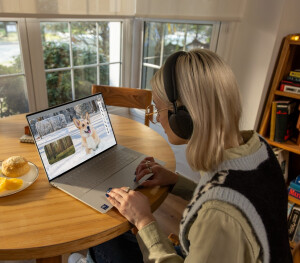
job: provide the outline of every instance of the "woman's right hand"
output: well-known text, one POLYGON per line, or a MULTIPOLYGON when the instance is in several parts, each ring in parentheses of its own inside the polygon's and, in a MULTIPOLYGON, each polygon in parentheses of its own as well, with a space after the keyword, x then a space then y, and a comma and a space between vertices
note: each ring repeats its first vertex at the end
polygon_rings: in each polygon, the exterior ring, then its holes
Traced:
POLYGON ((136 180, 137 182, 146 175, 152 172, 153 174, 154 175, 140 185, 148 187, 157 186, 162 186, 171 185, 175 184, 178 180, 178 175, 166 169, 162 166, 160 164, 156 163, 153 157, 146 157, 138 166, 136 169, 136 180))

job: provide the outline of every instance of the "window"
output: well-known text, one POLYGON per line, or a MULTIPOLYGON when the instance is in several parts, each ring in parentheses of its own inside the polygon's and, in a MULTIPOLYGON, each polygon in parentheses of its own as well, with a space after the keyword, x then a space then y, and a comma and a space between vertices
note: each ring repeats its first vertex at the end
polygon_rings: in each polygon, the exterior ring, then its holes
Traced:
POLYGON ((214 50, 216 46, 219 23, 197 23, 199 24, 183 23, 157 22, 145 22, 144 25, 143 61, 142 66, 142 89, 151 89, 149 82, 152 77, 155 73, 163 64, 167 57, 174 52, 182 50, 187 51, 196 48, 205 48, 214 50))
POLYGON ((204 47, 215 51, 216 47, 220 23, 214 22, 146 21, 142 19, 115 19, 109 20, 71 19, 0 18, 0 117, 44 109, 48 106, 53 106, 90 95, 92 84, 99 84, 115 86, 128 86, 137 88, 150 89, 149 82, 153 75, 161 66, 168 55, 177 50, 188 50, 195 47, 204 47), (143 26, 144 30, 143 43, 141 35, 143 26))
POLYGON ((122 26, 121 22, 113 22, 103 21, 99 22, 85 21, 67 21, 65 22, 41 22, 40 25, 42 40, 44 63, 46 78, 48 101, 49 106, 60 104, 71 100, 78 99, 91 94, 91 88, 92 84, 100 84, 116 86, 120 86, 121 76, 121 30, 122 26))
POLYGON ((0 118, 15 114, 24 113, 29 111, 25 74, 23 63, 19 33, 19 27, 17 21, 0 21, 0 91, 0 118))

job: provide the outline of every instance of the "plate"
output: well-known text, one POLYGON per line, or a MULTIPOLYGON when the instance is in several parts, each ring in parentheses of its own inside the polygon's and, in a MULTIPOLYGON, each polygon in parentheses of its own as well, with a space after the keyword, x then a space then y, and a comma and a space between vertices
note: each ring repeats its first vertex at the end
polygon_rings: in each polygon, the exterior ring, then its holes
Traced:
MULTIPOLYGON (((39 175, 37 166, 34 164, 30 162, 28 162, 30 166, 30 168, 29 172, 22 176, 16 178, 24 180, 23 181, 23 186, 22 184, 21 188, 14 190, 6 190, 0 191, 0 197, 2 197, 14 194, 23 190, 30 186, 30 185, 34 183, 38 176, 39 175)), ((4 173, 0 173, 0 177, 8 178, 9 179, 13 177, 7 177, 2 174, 4 173)), ((0 162, 0 167, 2 167, 2 162, 0 162)))

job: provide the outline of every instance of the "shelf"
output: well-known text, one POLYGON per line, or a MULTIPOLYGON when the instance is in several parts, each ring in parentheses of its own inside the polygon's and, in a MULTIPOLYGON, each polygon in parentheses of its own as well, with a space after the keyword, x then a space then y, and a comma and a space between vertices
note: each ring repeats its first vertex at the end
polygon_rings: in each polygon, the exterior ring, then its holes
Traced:
POLYGON ((287 97, 296 99, 300 99, 300 95, 298 94, 287 92, 285 92, 277 90, 275 91, 275 95, 277 95, 287 97))
POLYGON ((267 138, 265 138, 270 145, 284 149, 290 152, 297 153, 295 154, 300 154, 300 147, 293 142, 292 141, 288 141, 283 143, 275 142, 277 141, 272 141, 267 138))

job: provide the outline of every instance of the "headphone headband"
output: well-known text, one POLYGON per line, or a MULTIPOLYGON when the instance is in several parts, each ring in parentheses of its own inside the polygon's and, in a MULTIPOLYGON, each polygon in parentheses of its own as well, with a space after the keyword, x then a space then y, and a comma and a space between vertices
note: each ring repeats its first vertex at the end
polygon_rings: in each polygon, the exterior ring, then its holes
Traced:
POLYGON ((188 112, 185 106, 178 107, 176 102, 178 98, 178 94, 176 82, 176 75, 175 70, 176 66, 176 62, 179 56, 186 54, 187 53, 183 51, 179 51, 169 56, 166 61, 164 65, 163 74, 164 86, 168 99, 173 105, 174 111, 168 111, 168 119, 170 127, 175 134, 181 138, 185 139, 189 139, 191 137, 193 129, 193 123, 191 117, 188 112))
MULTIPOLYGON (((176 80, 175 75, 176 77, 175 70, 176 62, 178 57, 184 54, 186 54, 186 52, 182 51, 177 51, 179 52, 174 53, 168 57, 164 64, 163 77, 165 90, 168 98, 170 102, 175 103, 178 98, 178 94, 176 86, 176 80)), ((174 106, 174 110, 176 108, 175 104, 174 106)))

